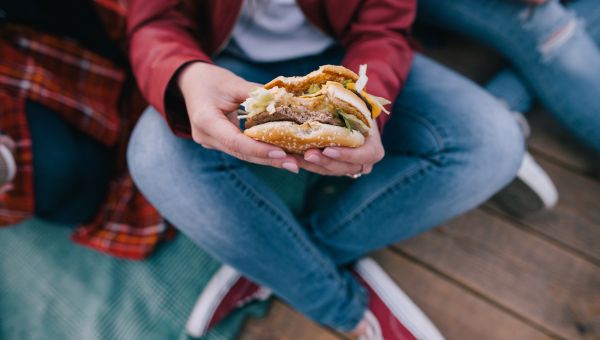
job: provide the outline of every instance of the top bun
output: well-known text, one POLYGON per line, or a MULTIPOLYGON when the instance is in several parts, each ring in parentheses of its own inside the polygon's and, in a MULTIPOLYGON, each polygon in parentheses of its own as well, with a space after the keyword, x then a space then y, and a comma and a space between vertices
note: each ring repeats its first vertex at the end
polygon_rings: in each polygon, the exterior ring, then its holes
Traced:
POLYGON ((266 90, 275 87, 283 88, 292 93, 299 94, 304 93, 311 85, 315 84, 320 85, 325 84, 329 81, 334 82, 341 82, 347 79, 356 82, 359 77, 356 73, 342 66, 332 65, 323 65, 316 70, 304 76, 297 76, 289 77, 279 76, 263 86, 266 90))

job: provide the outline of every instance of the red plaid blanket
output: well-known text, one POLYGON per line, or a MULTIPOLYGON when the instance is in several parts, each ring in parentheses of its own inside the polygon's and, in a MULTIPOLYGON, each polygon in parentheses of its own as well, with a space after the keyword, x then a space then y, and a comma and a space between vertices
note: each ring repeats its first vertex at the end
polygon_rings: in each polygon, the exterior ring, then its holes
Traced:
MULTIPOLYGON (((128 72, 114 65, 109 61, 81 47, 73 41, 14 25, 0 25, 0 130, 15 140, 18 172, 13 184, 14 188, 0 197, 0 225, 7 226, 32 216, 34 208, 33 176, 31 142, 24 110, 25 100, 36 101, 58 112, 62 118, 85 133, 107 145, 117 147, 119 155, 107 198, 93 222, 77 227, 71 237, 75 242, 115 256, 131 259, 143 259, 151 253, 160 241, 173 235, 174 231, 165 224, 157 212, 136 189, 126 169, 125 162, 126 143, 133 125, 146 105, 136 88, 128 72)), ((117 0, 97 0, 95 5, 101 18, 105 23, 111 38, 120 39, 124 37, 125 6, 117 0)))

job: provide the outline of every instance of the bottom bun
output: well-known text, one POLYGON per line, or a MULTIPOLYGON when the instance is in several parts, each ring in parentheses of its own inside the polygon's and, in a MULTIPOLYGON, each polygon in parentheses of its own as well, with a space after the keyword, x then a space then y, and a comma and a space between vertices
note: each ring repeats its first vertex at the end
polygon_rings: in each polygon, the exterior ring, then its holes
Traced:
POLYGON ((287 151, 297 153, 303 153, 307 150, 313 148, 324 148, 330 146, 358 147, 364 144, 365 138, 360 132, 343 127, 316 122, 306 122, 302 125, 293 122, 285 121, 280 121, 276 122, 269 122, 254 126, 243 131, 246 135, 256 140, 279 146, 287 151))

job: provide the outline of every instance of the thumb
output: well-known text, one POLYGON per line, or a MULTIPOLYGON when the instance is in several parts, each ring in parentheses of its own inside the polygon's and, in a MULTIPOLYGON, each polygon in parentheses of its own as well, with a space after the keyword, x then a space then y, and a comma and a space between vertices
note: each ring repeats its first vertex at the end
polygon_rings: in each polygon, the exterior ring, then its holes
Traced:
POLYGON ((263 85, 251 82, 250 82, 244 80, 244 81, 240 82, 235 88, 235 90, 233 94, 234 96, 236 101, 240 102, 240 103, 244 101, 249 97, 250 97, 250 92, 259 87, 263 87, 261 86, 263 85))

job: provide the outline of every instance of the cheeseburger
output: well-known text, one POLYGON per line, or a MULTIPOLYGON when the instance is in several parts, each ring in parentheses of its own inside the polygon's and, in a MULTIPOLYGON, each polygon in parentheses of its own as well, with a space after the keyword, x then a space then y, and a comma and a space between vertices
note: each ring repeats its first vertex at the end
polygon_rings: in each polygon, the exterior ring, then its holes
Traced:
POLYGON ((246 119, 244 133, 254 139, 279 146, 290 152, 301 153, 311 148, 322 148, 330 146, 359 147, 364 143, 375 123, 374 119, 382 112, 390 113, 383 107, 390 101, 369 94, 364 90, 368 79, 366 75, 366 65, 360 65, 359 75, 343 66, 325 65, 303 77, 278 77, 262 87, 251 92, 249 97, 242 105, 245 110, 244 114, 238 117, 246 119))

